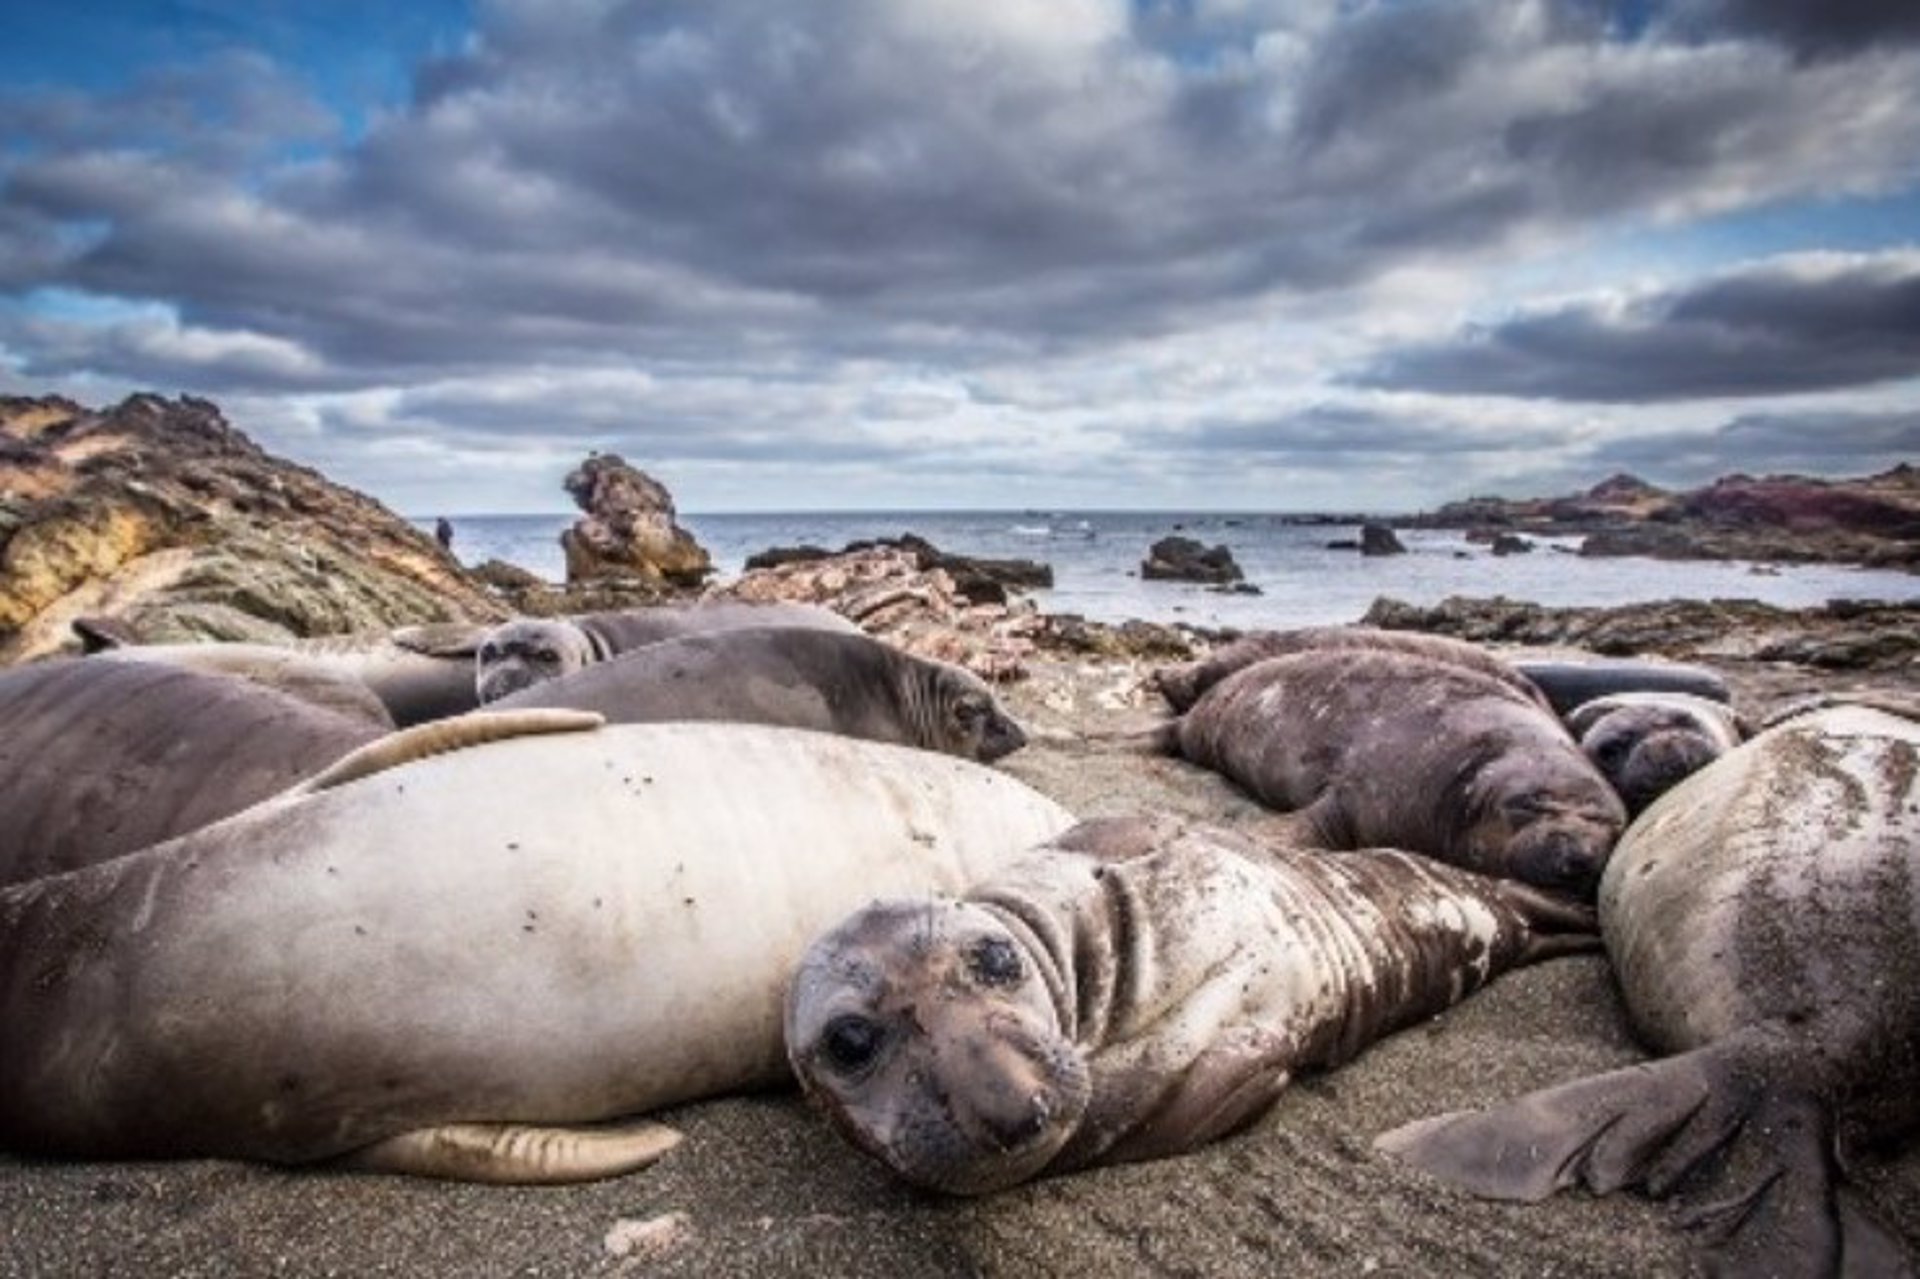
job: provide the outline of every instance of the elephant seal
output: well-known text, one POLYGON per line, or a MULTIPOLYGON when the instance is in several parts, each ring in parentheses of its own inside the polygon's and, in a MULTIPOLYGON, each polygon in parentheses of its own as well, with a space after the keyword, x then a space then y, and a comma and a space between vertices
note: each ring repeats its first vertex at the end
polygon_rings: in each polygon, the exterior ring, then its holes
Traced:
POLYGON ((1872 709, 1847 706, 1809 714, 1760 734, 1662 796, 1628 831, 1604 877, 1599 900, 1602 933, 1635 1034, 1662 1059, 1543 1090, 1491 1110, 1424 1120, 1381 1136, 1379 1147, 1483 1196, 1533 1201, 1579 1183, 1600 1194, 1638 1185, 1657 1198, 1680 1192, 1711 1239, 1706 1259, 1711 1274, 1798 1276, 1911 1274, 1900 1242, 1841 1185, 1847 1155, 1865 1142, 1909 1134, 1920 1121, 1920 723, 1872 709))
POLYGON ((1746 734, 1741 721, 1728 704, 1684 693, 1635 692, 1615 694, 1583 702, 1567 715, 1566 724, 1579 740, 1582 749, 1619 794, 1631 815, 1636 815, 1681 780, 1737 746, 1746 734))
POLYGON ((758 628, 689 636, 648 645, 556 680, 538 683, 490 704, 493 709, 564 707, 598 712, 615 723, 675 720, 723 720, 784 725, 902 744, 991 763, 1025 744, 1025 733, 1000 707, 986 683, 960 667, 917 657, 867 635, 814 629, 758 628))
POLYGON ((483 633, 476 642, 475 684, 478 704, 486 705, 540 682, 576 673, 591 665, 650 644, 686 636, 765 627, 804 628, 856 634, 862 633, 851 621, 826 608, 795 602, 753 603, 719 599, 686 606, 664 606, 545 619, 516 619, 483 633))
POLYGON ((1401 652, 1457 665, 1485 674, 1546 707, 1546 700, 1535 685, 1506 662, 1474 644, 1446 636, 1359 626, 1329 626, 1279 630, 1255 631, 1238 638, 1199 661, 1160 668, 1153 673, 1154 682, 1173 710, 1182 713, 1218 682, 1241 669, 1264 659, 1310 651, 1344 650, 1401 652))
POLYGON ((1398 651, 1320 650, 1267 659, 1226 677, 1156 735, 1159 747, 1222 773, 1266 804, 1293 814, 1288 823, 1300 840, 1328 848, 1393 847, 1423 853, 1478 872, 1589 896, 1627 818, 1622 803, 1556 719, 1532 698, 1480 672, 1398 651))
POLYGON ((655 1158, 670 1140, 655 1124, 609 1131, 559 1129, 785 1079, 780 1017, 786 977, 808 941, 875 893, 955 892, 1072 824, 1065 810, 1010 777, 964 760, 798 730, 727 724, 606 725, 578 711, 472 714, 381 738, 306 783, 224 821, 105 864, 0 889, 0 1147, 42 1155, 118 1158, 219 1156, 296 1163, 346 1156, 353 1167, 480 1180, 567 1181, 618 1172, 655 1158))
POLYGON ((343 715, 314 702, 229 676, 155 664, 77 659, 53 660, 0 672, 0 885, 61 872, 119 856, 217 821, 287 788, 384 733, 381 725, 362 714, 343 715))
POLYGON ((806 1093, 853 1143, 917 1186, 961 1195, 996 1191, 1041 1174, 1177 1154, 1225 1135, 1261 1116, 1295 1075, 1339 1066, 1388 1033, 1439 1012, 1505 970, 1546 956, 1597 947, 1592 911, 1511 881, 1493 880, 1399 851, 1324 852, 1262 847, 1226 830, 1137 819, 1110 819, 1078 826, 955 900, 882 900, 864 908, 810 946, 795 973, 786 1013, 788 1055, 806 1093))
POLYGON ((143 661, 235 675, 298 694, 301 686, 335 687, 342 678, 362 684, 384 708, 384 721, 403 727, 459 714, 477 708, 472 679, 473 646, 479 629, 461 623, 400 628, 387 636, 331 636, 308 638, 288 646, 232 642, 110 646, 91 654, 89 660, 143 661))
POLYGON ((1585 658, 1579 659, 1514 658, 1510 665, 1539 689, 1556 713, 1564 716, 1584 702, 1622 692, 1682 693, 1724 703, 1732 698, 1724 678, 1706 667, 1666 661, 1585 658))

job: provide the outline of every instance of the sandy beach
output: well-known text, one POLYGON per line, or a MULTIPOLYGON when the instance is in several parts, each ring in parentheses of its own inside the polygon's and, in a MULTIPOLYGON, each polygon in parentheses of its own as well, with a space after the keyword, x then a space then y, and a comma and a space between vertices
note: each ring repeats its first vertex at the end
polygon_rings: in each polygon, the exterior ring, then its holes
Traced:
MULTIPOLYGON (((0 1160, 0 1275, 847 1275, 1352 1275, 1645 1276, 1688 1273, 1686 1238, 1669 1228, 1671 1209, 1634 1196, 1568 1194, 1534 1207, 1476 1202, 1371 1152, 1374 1134, 1421 1115, 1477 1104, 1638 1059, 1602 957, 1562 959, 1506 976, 1449 1013, 1385 1041, 1333 1075, 1300 1080, 1266 1118, 1238 1136, 1183 1157, 1041 1181, 982 1201, 950 1201, 908 1190, 836 1138, 792 1092, 715 1100, 664 1113, 687 1141, 653 1168, 607 1182, 568 1188, 501 1188, 209 1161, 109 1164, 0 1160)), ((1182 763, 1138 754, 1123 736, 1162 712, 1139 686, 1146 664, 1046 662, 1004 694, 1035 739, 1003 767, 1086 816, 1147 807, 1238 823, 1262 811, 1218 778, 1182 763)), ((1863 1160, 1855 1175, 1882 1213, 1920 1248, 1920 1149, 1895 1160, 1863 1160)), ((1759 667, 1727 671, 1744 705, 1759 710, 1820 681, 1804 672, 1759 667)))

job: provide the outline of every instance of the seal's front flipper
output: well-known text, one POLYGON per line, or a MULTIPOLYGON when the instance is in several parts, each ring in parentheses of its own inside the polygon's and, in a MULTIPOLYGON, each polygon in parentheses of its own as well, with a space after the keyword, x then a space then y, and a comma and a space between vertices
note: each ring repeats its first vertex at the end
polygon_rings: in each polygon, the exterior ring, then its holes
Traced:
POLYGON ((1479 1112, 1463 1112, 1421 1120, 1380 1135, 1374 1145, 1439 1178, 1485 1198, 1534 1202, 1579 1184, 1601 1195, 1637 1185, 1656 1198, 1682 1191, 1695 1206, 1686 1219, 1706 1240, 1704 1260, 1711 1274, 1801 1276, 1912 1275, 1896 1239, 1839 1196, 1831 1119, 1825 1103, 1781 1080, 1764 1052, 1751 1052, 1738 1036, 1679 1056, 1573 1081, 1479 1112))
POLYGON ((396 731, 356 749, 286 793, 290 795, 314 794, 424 758, 508 738, 548 733, 591 730, 604 725, 604 717, 595 712, 552 708, 532 708, 509 711, 477 711, 396 731))
POLYGON ((682 1137, 677 1131, 654 1122, 642 1120, 607 1126, 555 1127, 508 1123, 456 1123, 399 1134, 341 1157, 338 1165, 358 1170, 497 1184, 564 1184, 590 1181, 623 1174, 650 1164, 678 1145, 682 1137))

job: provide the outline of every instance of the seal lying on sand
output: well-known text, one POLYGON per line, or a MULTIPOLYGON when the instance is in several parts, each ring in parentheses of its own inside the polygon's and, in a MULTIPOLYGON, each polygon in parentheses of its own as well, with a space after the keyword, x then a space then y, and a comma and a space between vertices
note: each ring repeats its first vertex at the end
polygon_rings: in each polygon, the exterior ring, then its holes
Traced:
MULTIPOLYGON (((133 662, 66 660, 33 664, 0 673, 0 885, 91 865, 217 821, 309 777, 385 731, 363 715, 349 717, 243 679, 168 666, 133 662)), ((374 698, 355 682, 334 677, 370 703, 374 698)))
POLYGON ((482 633, 476 640, 475 684, 478 703, 490 704, 525 687, 574 673, 619 654, 662 641, 694 635, 764 627, 802 628, 860 634, 854 623, 826 608, 795 602, 751 603, 725 600, 546 619, 517 619, 482 633))
POLYGON ((1296 1074, 1338 1066, 1387 1033, 1438 1012, 1510 967, 1595 945, 1592 912, 1515 883, 1492 880, 1398 851, 1320 852, 1262 847, 1226 830, 1128 818, 1084 823, 955 900, 895 900, 872 903, 814 943, 796 971, 785 1017, 789 1056, 805 1090, 843 1134, 912 1183, 949 1193, 982 1194, 1046 1173, 1177 1154, 1227 1134, 1262 1115, 1296 1074))
POLYGON ((1737 746, 1746 734, 1741 721, 1728 704, 1687 694, 1639 692, 1614 694, 1582 703, 1567 715, 1566 724, 1579 740, 1582 748, 1620 796, 1633 816, 1683 779, 1737 746))
POLYGON ((1599 901, 1603 934, 1636 1034, 1665 1059, 1549 1088, 1487 1112, 1424 1120, 1380 1137, 1379 1146, 1478 1194, 1533 1201, 1578 1183, 1600 1194, 1631 1186, 1703 1200, 1694 1221, 1709 1228, 1711 1269, 1730 1275, 1908 1274, 1898 1241, 1837 1187, 1841 1165, 1835 1150, 1910 1130, 1920 1119, 1920 724, 1868 708, 1839 708, 1814 713, 1770 729, 1690 778, 1654 804, 1625 836, 1605 876, 1599 901))
POLYGON ((1533 683, 1503 660, 1472 643, 1446 636, 1359 626, 1330 626, 1250 632, 1199 661, 1160 668, 1153 673, 1154 682, 1175 712, 1183 712, 1222 679, 1260 660, 1310 651, 1345 650, 1403 652, 1479 671, 1546 707, 1548 703, 1533 683))
POLYGON ((726 720, 806 728, 913 746, 990 763, 1025 744, 1025 732, 1001 709, 985 682, 959 667, 914 656, 865 634, 806 629, 755 628, 666 640, 629 652, 557 680, 541 682, 492 703, 492 709, 559 707, 596 711, 615 723, 679 720, 726 720))
POLYGON ((1299 839, 1327 848, 1393 847, 1426 854, 1487 874, 1589 895, 1626 820, 1624 806, 1557 719, 1530 697, 1477 671, 1411 654, 1387 651, 1323 650, 1263 660, 1226 677, 1157 735, 1160 747, 1221 773, 1272 807, 1295 813, 1287 825, 1299 839))
POLYGON ((787 974, 810 939, 876 893, 956 891, 1072 823, 1064 810, 1011 778, 966 761, 797 730, 714 724, 609 726, 576 711, 474 715, 385 737, 284 796, 177 839, 91 868, 0 890, 0 1145, 21 1152, 97 1157, 230 1156, 296 1163, 352 1153, 355 1167, 481 1180, 566 1181, 605 1175, 647 1162, 673 1140, 655 1125, 583 1133, 553 1129, 784 1079, 780 1004, 787 974))
POLYGON ((320 685, 343 677, 361 682, 386 708, 391 723, 404 727, 462 713, 478 706, 472 683, 472 649, 476 628, 461 623, 400 628, 385 636, 350 635, 315 637, 287 646, 222 642, 104 647, 89 660, 133 660, 236 675, 296 693, 302 683, 320 685))

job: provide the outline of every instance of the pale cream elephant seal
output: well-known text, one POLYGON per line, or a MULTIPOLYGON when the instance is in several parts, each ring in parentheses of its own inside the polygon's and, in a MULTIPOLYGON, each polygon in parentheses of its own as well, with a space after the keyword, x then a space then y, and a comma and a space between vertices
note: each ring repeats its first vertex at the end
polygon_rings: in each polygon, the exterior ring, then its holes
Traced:
POLYGON ((0 1147, 23 1153, 97 1158, 236 1157, 295 1164, 344 1156, 355 1167, 477 1180, 553 1182, 604 1176, 649 1162, 674 1140, 655 1124, 575 1127, 786 1079, 780 1019, 785 982, 809 940, 875 894, 957 892, 1072 823, 1065 810, 1010 777, 962 759, 799 730, 728 724, 607 725, 575 711, 469 715, 382 738, 292 791, 211 826, 98 866, 0 889, 0 1147))
POLYGON ((1486 878, 1407 853, 1377 850, 1337 853, 1263 847, 1222 829, 1112 818, 1078 827, 958 898, 895 898, 868 905, 814 943, 795 974, 785 1016, 788 1054, 804 1089, 847 1138, 913 1184, 958 1195, 992 1192, 1042 1174, 1176 1154, 1230 1133, 1262 1115, 1295 1076, 1340 1065, 1386 1034, 1439 1012, 1503 971, 1539 958, 1596 946, 1592 911, 1520 884, 1486 878))

